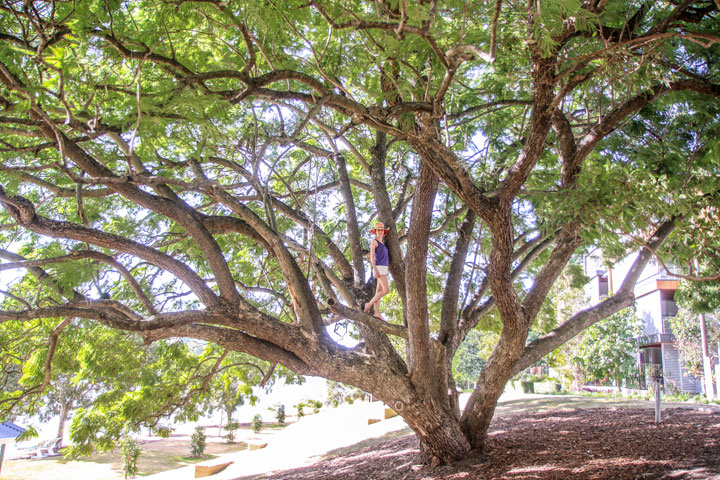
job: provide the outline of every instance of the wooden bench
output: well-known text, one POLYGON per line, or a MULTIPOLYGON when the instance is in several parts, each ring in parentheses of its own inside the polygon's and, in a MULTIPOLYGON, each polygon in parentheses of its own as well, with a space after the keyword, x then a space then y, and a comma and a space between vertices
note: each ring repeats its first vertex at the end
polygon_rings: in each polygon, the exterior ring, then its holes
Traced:
POLYGON ((266 442, 256 441, 252 441, 248 443, 248 449, 249 451, 253 451, 265 448, 269 444, 266 442))
POLYGON ((199 478, 206 477, 213 475, 221 471, 234 462, 231 461, 229 462, 222 463, 211 465, 195 465, 195 478, 199 478))

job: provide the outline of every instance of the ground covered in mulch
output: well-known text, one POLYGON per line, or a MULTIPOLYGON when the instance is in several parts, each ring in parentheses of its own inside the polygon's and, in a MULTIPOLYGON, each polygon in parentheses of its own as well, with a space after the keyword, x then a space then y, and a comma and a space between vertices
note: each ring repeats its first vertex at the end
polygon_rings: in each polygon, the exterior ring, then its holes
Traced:
POLYGON ((418 465, 418 443, 414 436, 405 437, 317 463, 311 466, 258 477, 269 480, 446 480, 509 479, 515 480, 616 479, 720 479, 720 412, 674 408, 663 410, 662 423, 654 424, 654 411, 646 409, 579 409, 507 416, 495 420, 491 426, 485 451, 474 453, 464 461, 448 466, 433 467, 418 465))

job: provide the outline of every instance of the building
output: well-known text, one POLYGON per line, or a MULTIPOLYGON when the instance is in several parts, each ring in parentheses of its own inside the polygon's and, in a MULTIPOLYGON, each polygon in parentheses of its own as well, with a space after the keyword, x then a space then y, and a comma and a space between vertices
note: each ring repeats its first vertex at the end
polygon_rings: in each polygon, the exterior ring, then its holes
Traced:
POLYGON ((25 429, 14 424, 9 422, 0 422, 0 471, 1 471, 5 450, 5 445, 9 443, 15 442, 16 438, 26 431, 25 429))
MULTIPOLYGON (((658 261, 650 261, 635 286, 636 314, 643 322, 644 334, 637 339, 639 349, 656 350, 646 352, 650 356, 661 359, 665 387, 683 393, 701 393, 703 389, 702 382, 684 369, 675 338, 668 319, 679 312, 674 297, 678 284, 677 278, 670 275, 658 261)), ((585 258, 585 273, 591 280, 588 291, 591 303, 595 304, 618 289, 637 255, 632 255, 611 268, 605 266, 601 251, 597 250, 585 258)), ((668 266, 672 273, 674 266, 668 266)))

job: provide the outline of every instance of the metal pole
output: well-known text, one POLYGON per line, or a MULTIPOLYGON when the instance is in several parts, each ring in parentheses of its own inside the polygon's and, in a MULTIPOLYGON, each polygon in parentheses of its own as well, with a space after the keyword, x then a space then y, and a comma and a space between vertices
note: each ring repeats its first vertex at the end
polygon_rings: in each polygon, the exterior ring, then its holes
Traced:
POLYGON ((712 401, 714 397, 713 375, 709 352, 707 337, 706 319, 704 312, 699 315, 700 320, 701 342, 703 361, 703 366, 705 393, 707 397, 708 401, 712 401))
MULTIPOLYGON (((704 390, 708 401, 712 401, 714 397, 713 375, 709 352, 707 337, 706 319, 704 313, 700 313, 699 318, 701 337, 701 343, 703 363, 704 390)), ((699 260, 695 258, 694 263, 696 274, 699 274, 699 260)))
POLYGON ((660 372, 658 366, 655 366, 654 370, 655 392, 655 423, 660 423, 661 419, 661 380, 662 380, 660 372))
POLYGON ((5 449, 5 444, 3 443, 4 444, 0 444, 0 473, 1 471, 4 455, 5 449))

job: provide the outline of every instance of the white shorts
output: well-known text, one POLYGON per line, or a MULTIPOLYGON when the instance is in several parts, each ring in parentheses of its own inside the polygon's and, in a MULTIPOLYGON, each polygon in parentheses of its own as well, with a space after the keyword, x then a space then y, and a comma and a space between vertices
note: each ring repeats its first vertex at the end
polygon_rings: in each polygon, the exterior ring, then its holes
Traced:
POLYGON ((376 265, 377 271, 378 269, 378 274, 382 276, 383 275, 388 275, 389 271, 388 266, 384 265, 376 265))

